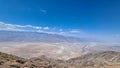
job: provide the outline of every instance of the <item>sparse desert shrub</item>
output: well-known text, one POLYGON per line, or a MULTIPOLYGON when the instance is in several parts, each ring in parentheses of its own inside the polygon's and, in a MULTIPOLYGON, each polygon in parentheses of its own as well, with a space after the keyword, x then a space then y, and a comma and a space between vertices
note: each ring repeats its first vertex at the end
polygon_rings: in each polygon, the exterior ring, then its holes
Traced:
POLYGON ((37 66, 33 64, 31 64, 30 68, 37 68, 37 66))
POLYGON ((4 62, 5 61, 0 61, 0 65, 2 65, 4 62))
POLYGON ((12 64, 12 65, 9 66, 15 68, 20 68, 20 65, 16 64, 12 64))
POLYGON ((15 61, 21 64, 23 64, 27 61, 21 60, 17 60, 15 61))
POLYGON ((10 61, 10 59, 8 58, 5 60, 10 61))
POLYGON ((54 66, 50 65, 46 68, 54 68, 52 67, 54 66))

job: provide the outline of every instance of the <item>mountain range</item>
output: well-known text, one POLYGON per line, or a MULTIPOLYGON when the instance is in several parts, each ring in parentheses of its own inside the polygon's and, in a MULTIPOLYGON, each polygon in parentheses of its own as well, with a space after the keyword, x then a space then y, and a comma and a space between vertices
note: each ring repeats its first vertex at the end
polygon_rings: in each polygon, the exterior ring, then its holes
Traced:
POLYGON ((68 37, 60 35, 54 34, 43 33, 35 32, 30 32, 16 31, 0 31, 0 42, 55 42, 53 43, 58 42, 81 42, 82 40, 80 38, 68 37))

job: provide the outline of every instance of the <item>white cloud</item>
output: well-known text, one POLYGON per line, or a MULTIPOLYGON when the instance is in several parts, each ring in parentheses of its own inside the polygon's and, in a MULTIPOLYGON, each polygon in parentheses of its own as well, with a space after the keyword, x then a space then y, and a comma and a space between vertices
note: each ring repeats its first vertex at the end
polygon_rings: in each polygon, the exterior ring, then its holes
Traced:
POLYGON ((79 33, 79 31, 73 30, 69 32, 73 33, 79 33))
POLYGON ((77 36, 82 34, 83 33, 79 30, 75 29, 69 29, 71 30, 67 29, 58 29, 54 27, 53 28, 47 27, 49 26, 44 27, 38 26, 28 25, 24 25, 12 24, 8 24, 1 21, 0 22, 0 30, 14 31, 20 31, 33 32, 40 32, 52 34, 56 34, 70 36, 77 36))
POLYGON ((60 32, 64 31, 62 30, 64 29, 59 29, 60 32))
POLYGON ((49 30, 49 27, 45 27, 42 29, 46 30, 49 30))
POLYGON ((0 25, 4 24, 4 23, 0 21, 0 25))
POLYGON ((78 30, 71 30, 68 32, 73 33, 80 33, 82 31, 78 30))
POLYGON ((40 30, 42 29, 42 27, 29 25, 19 25, 13 24, 9 24, 2 22, 0 22, 0 30, 6 30, 19 31, 27 31, 40 30))
POLYGON ((47 10, 43 9, 40 9, 40 12, 44 14, 47 14, 47 10))
POLYGON ((19 31, 34 32, 40 32, 52 34, 56 34, 68 36, 80 37, 85 38, 90 38, 97 39, 95 38, 102 40, 108 40, 109 41, 108 39, 110 39, 110 41, 116 41, 115 42, 117 41, 120 42, 119 39, 120 41, 119 37, 120 39, 120 34, 119 33, 114 35, 113 34, 109 36, 110 35, 95 35, 87 33, 86 32, 79 29, 58 29, 55 27, 51 28, 47 26, 45 27, 37 26, 29 25, 25 25, 11 24, 5 23, 1 21, 0 22, 0 30, 15 31, 19 31))
POLYGON ((37 32, 45 32, 42 30, 37 30, 37 32))
POLYGON ((62 31, 63 32, 59 32, 58 34, 63 35, 67 35, 67 33, 62 31))

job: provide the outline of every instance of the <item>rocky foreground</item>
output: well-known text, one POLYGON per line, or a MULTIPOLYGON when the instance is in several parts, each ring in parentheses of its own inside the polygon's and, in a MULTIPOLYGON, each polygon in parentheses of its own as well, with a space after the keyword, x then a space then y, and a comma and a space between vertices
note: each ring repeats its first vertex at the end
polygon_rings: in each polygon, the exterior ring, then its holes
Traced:
POLYGON ((80 57, 70 59, 66 61, 62 60, 57 60, 48 58, 44 56, 42 56, 38 58, 26 59, 19 57, 3 53, 0 52, 0 68, 120 68, 120 54, 119 52, 109 51, 104 51, 106 52, 93 53, 87 54, 80 57))

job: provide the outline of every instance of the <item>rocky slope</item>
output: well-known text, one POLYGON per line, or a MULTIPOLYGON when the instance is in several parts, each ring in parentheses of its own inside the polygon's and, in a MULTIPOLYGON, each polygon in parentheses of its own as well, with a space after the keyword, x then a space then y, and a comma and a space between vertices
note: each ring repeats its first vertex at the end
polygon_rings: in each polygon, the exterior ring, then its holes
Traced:
POLYGON ((11 55, 3 53, 0 52, 0 68, 120 68, 120 53, 118 52, 110 51, 106 51, 104 52, 103 52, 87 54, 83 56, 76 58, 71 59, 66 61, 62 60, 58 60, 47 58, 49 57, 42 56, 38 58, 36 58, 26 59, 11 55))
POLYGON ((87 54, 80 57, 74 58, 67 61, 73 65, 78 66, 104 66, 115 65, 119 65, 120 63, 120 52, 108 51, 103 51, 105 52, 93 53, 87 54))
POLYGON ((3 53, 0 52, 0 68, 17 68, 24 67, 22 66, 27 60, 19 57, 7 54, 3 53))
POLYGON ((64 64, 66 62, 59 60, 49 59, 44 56, 42 56, 38 58, 34 58, 27 60, 29 59, 25 59, 15 56, 3 53, 0 52, 0 68, 68 68, 68 65, 64 64))

